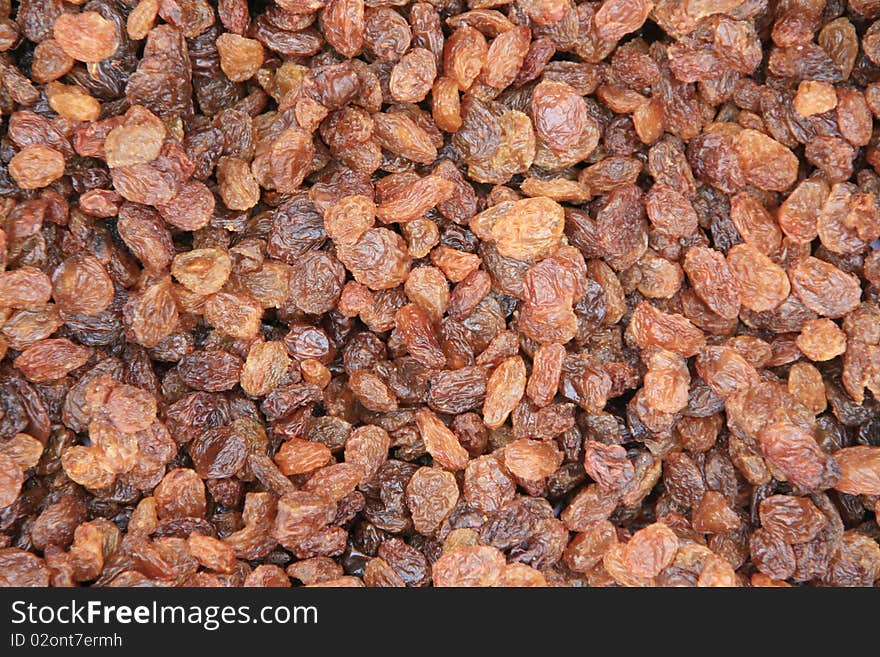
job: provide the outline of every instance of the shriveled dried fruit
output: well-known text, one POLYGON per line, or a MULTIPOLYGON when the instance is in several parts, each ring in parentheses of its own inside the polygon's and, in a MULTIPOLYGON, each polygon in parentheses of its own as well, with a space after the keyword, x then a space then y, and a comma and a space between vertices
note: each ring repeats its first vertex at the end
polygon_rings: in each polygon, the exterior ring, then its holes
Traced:
POLYGON ((440 557, 433 565, 432 572, 435 586, 441 587, 494 586, 500 581, 505 564, 504 556, 497 548, 486 546, 467 546, 454 549, 440 557))
POLYGON ((260 397, 268 394, 283 382, 290 364, 290 360, 284 343, 279 341, 270 341, 268 342, 255 344, 250 350, 241 371, 240 382, 242 389, 247 393, 253 396, 260 397))
POLYGON ((658 349, 650 355, 647 363, 648 369, 644 377, 644 391, 646 403, 656 410, 665 413, 675 413, 683 409, 688 403, 688 392, 690 381, 690 377, 685 360, 681 356, 669 351, 658 349))
POLYGON ((454 508, 459 496, 458 485, 453 474, 439 468, 432 468, 424 467, 415 472, 406 487, 407 505, 411 512, 415 528, 420 534, 430 535, 434 533, 446 517, 454 508))
POLYGON ((682 265, 696 293, 709 308, 721 316, 727 318, 733 318, 738 315, 741 303, 739 284, 723 257, 719 252, 703 247, 697 247, 689 250, 686 254, 682 265))
POLYGON ((467 453, 451 430, 445 426, 438 416, 429 410, 422 408, 416 414, 416 419, 421 436, 427 450, 437 464, 450 470, 461 470, 465 468, 469 458, 467 453))
POLYGON ((861 289, 857 277, 846 273, 830 263, 811 256, 799 260, 789 271, 792 291, 806 307, 820 315, 831 318, 839 318, 857 307, 861 298, 861 289))
POLYGON ((788 297, 791 290, 789 279, 784 270, 770 258, 755 247, 748 244, 736 244, 727 253, 727 264, 738 284, 741 302, 744 307, 755 312, 763 312, 772 310, 780 305, 788 297))
POLYGON ((775 466, 789 481, 810 490, 820 489, 826 479, 827 457, 821 450, 813 437, 789 420, 781 419, 767 423, 759 433, 758 440, 761 450, 768 462, 775 466))
POLYGON ((584 468, 588 475, 599 485, 609 489, 615 490, 623 489, 634 478, 634 469, 631 463, 626 459, 626 450, 618 445, 606 445, 597 441, 586 441, 584 445, 584 468))
POLYGON ((504 454, 504 463, 510 472, 518 477, 527 481, 535 481, 543 479, 554 473, 561 463, 562 455, 552 442, 548 442, 525 439, 519 439, 506 446, 504 454))
POLYGON ((744 129, 736 136, 735 147, 746 182, 760 189, 776 191, 786 191, 797 179, 798 160, 792 152, 773 138, 752 129, 744 129))
POLYGON ((25 266, 18 269, 0 272, 0 303, 9 308, 35 309, 45 306, 49 301, 52 294, 52 289, 50 280, 43 272, 33 266, 25 266))
POLYGON ((209 295, 219 291, 227 281, 232 269, 232 259, 220 249, 210 248, 196 249, 175 256, 171 266, 172 275, 183 285, 192 292, 199 295, 209 295))
POLYGON ((497 0, 434 4, 417 0, 125 0, 0 2, 0 111, 5 117, 0 182, 0 585, 373 586, 872 586, 880 577, 875 517, 880 508, 876 399, 880 392, 880 207, 880 158, 873 125, 880 112, 880 12, 874 0, 819 2, 497 0))
POLYGON ((827 405, 824 385, 821 374, 817 368, 805 362, 793 363, 789 372, 788 383, 788 390, 799 403, 813 414, 817 415, 825 410, 827 405))
POLYGON ((513 357, 502 362, 491 375, 486 385, 486 397, 483 406, 484 423, 490 428, 497 428, 501 426, 523 396, 526 383, 525 365, 520 357, 513 357))
POLYGON ((564 214, 561 206, 548 198, 537 198, 503 202, 473 217, 470 224, 471 229, 479 238, 495 242, 500 255, 524 261, 534 261, 549 254, 559 242, 562 235, 564 224, 564 214))
POLYGON ((53 27, 53 34, 54 38, 69 56, 79 61, 90 63, 99 62, 110 57, 116 52, 120 41, 117 27, 114 23, 95 11, 86 11, 82 13, 62 13, 55 21, 53 27))
POLYGON ((283 444, 274 459, 283 474, 288 475, 301 474, 312 471, 326 464, 330 459, 330 450, 323 444, 296 438, 292 438, 283 444))
POLYGON ((828 519, 813 503, 809 498, 780 495, 773 495, 761 501, 759 507, 759 515, 762 527, 772 534, 781 538, 788 544, 804 543, 813 540, 828 523, 828 519))
POLYGON ((35 144, 24 148, 13 156, 8 166, 8 170, 14 181, 23 189, 37 189, 46 187, 63 175, 65 170, 64 155, 51 147, 35 144))
POLYGON ((113 300, 114 290, 113 283, 104 266, 96 257, 85 254, 78 254, 67 259, 56 268, 52 276, 53 290, 53 297, 63 311, 70 313, 78 313, 89 316, 97 315, 106 309, 113 300))
POLYGON ((665 313, 646 302, 641 302, 636 308, 630 320, 629 329, 640 348, 645 349, 652 346, 658 346, 686 357, 690 357, 697 353, 705 342, 705 338, 702 332, 698 329, 683 315, 665 313))
POLYGON ((236 34, 224 33, 217 38, 216 45, 220 60, 220 65, 225 75, 234 82, 240 82, 250 79, 262 66, 264 58, 264 52, 262 44, 257 40, 245 38, 236 34))
POLYGON ((41 340, 26 349, 14 360, 14 364, 24 375, 27 379, 33 382, 43 382, 55 380, 86 364, 91 354, 88 348, 77 344, 65 338, 41 340))
POLYGON ((822 318, 806 321, 797 338, 796 345, 811 361, 826 361, 844 353, 846 349, 846 336, 832 320, 822 318))
POLYGON ((24 480, 24 474, 17 464, 9 455, 0 453, 0 508, 4 508, 13 504, 18 497, 24 480))
POLYGON ((672 530, 662 523, 654 523, 636 532, 624 547, 622 555, 623 561, 632 573, 638 577, 652 577, 657 575, 674 561, 679 545, 678 538, 672 530))
POLYGON ((793 100, 793 106, 799 114, 806 117, 827 112, 835 108, 837 104, 837 96, 834 87, 830 83, 814 80, 802 80, 799 85, 797 92, 793 100))
POLYGON ((835 458, 840 468, 841 475, 834 487, 838 490, 855 495, 877 495, 880 490, 880 449, 873 446, 856 446, 844 448, 835 453, 835 458))

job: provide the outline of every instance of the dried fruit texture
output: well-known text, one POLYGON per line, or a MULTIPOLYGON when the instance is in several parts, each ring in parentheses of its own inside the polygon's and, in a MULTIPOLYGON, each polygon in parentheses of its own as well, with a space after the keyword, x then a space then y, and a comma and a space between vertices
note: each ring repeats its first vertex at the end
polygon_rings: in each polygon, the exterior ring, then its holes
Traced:
POLYGON ((761 450, 768 462, 776 468, 788 481, 809 490, 815 490, 828 486, 823 486, 826 479, 827 457, 821 450, 813 437, 791 421, 784 419, 770 421, 759 433, 758 440, 761 450))
POLYGON ((429 51, 423 48, 413 48, 398 61, 392 69, 389 81, 389 89, 392 96, 398 102, 416 103, 425 99, 432 87, 436 74, 435 56, 429 51))
POLYGON ((687 406, 690 377, 685 359, 677 354, 659 348, 649 355, 647 365, 647 371, 644 376, 644 396, 646 403, 656 410, 665 413, 676 413, 687 406))
POLYGON ((595 148, 599 139, 598 126, 594 118, 590 115, 582 97, 569 85, 563 82, 545 81, 535 87, 532 93, 532 117, 536 132, 542 143, 561 156, 576 149, 587 155, 595 148))
POLYGON ((658 232, 671 237, 686 237, 690 235, 696 230, 698 223, 698 217, 689 199, 677 190, 661 182, 659 182, 652 186, 645 199, 647 215, 652 225, 658 232))
POLYGON ((682 265, 694 290, 699 297, 712 311, 725 318, 734 318, 738 316, 741 303, 740 291, 738 282, 732 273, 722 254, 717 251, 703 247, 696 247, 689 250, 686 254, 682 265))
POLYGON ((695 530, 704 533, 719 534, 736 530, 742 523, 738 515, 730 507, 723 494, 710 490, 705 493, 697 508, 692 512, 692 523, 695 530))
POLYGON ((218 189, 225 205, 231 210, 237 210, 241 211, 248 210, 253 207, 259 202, 260 188, 252 173, 248 162, 240 158, 229 156, 221 158, 217 165, 217 177, 218 189))
POLYGON ((61 13, 53 24, 53 35, 55 40, 69 57, 82 62, 95 63, 113 56, 119 46, 120 36, 116 25, 96 11, 87 11, 78 14, 72 13, 61 13))
POLYGON ((268 394, 284 381, 290 364, 290 360, 285 344, 279 341, 268 342, 255 344, 250 350, 241 371, 240 380, 241 387, 246 393, 255 397, 261 397, 268 394))
POLYGON ((842 449, 834 454, 840 468, 840 478, 834 486, 837 490, 854 495, 878 495, 880 490, 880 449, 872 446, 856 446, 842 449))
POLYGON ((564 347, 559 344, 540 345, 534 354, 532 362, 532 371, 526 389, 526 393, 533 403, 539 406, 546 406, 551 403, 557 392, 566 352, 564 347))
POLYGON ((104 152, 107 163, 111 168, 150 163, 158 158, 166 135, 166 128, 159 118, 144 108, 137 106, 129 111, 125 123, 110 130, 104 141, 104 152))
POLYGON ((406 488, 406 498, 416 531, 425 535, 431 535, 435 533, 443 521, 454 509, 459 497, 459 489, 454 474, 438 468, 423 467, 414 473, 406 488))
POLYGON ((736 135, 735 148, 743 173, 745 182, 763 190, 784 191, 791 187, 797 178, 798 162, 797 157, 782 144, 771 137, 752 129, 744 129, 736 135))
POLYGON ((154 495, 156 502, 156 511, 159 519, 180 518, 200 518, 204 516, 206 508, 205 486, 195 471, 190 469, 179 468, 170 471, 165 475, 155 490, 154 495))
POLYGON ((293 438, 282 444, 274 459, 281 472, 286 475, 302 474, 313 471, 327 463, 331 457, 330 450, 323 444, 297 438, 293 438))
POLYGON ((665 313, 647 302, 641 302, 633 312, 628 328, 638 346, 642 349, 647 349, 651 347, 661 347, 685 357, 689 357, 695 355, 705 343, 705 338, 702 332, 685 317, 677 314, 665 313))
POLYGON ((775 220, 761 202, 752 194, 741 192, 731 198, 730 216, 733 224, 745 242, 764 254, 770 254, 777 250, 781 244, 782 234, 775 220))
POLYGON ((462 546, 443 554, 433 565, 432 572, 435 587, 485 587, 497 585, 501 579, 506 563, 503 553, 496 548, 488 546, 462 546))
POLYGON ((785 270, 760 250, 749 244, 736 244, 728 252, 726 260, 730 271, 738 284, 740 299, 743 307, 756 312, 763 312, 775 309, 787 299, 791 290, 790 282, 785 270))
POLYGON ((834 109, 837 105, 837 95, 833 85, 829 83, 815 80, 804 80, 799 83, 797 91, 793 100, 793 108, 802 116, 807 117, 827 112, 834 109))
POLYGON ((56 302, 64 312, 93 316, 100 314, 111 304, 114 294, 113 282, 102 263, 94 256, 82 254, 72 256, 60 264, 52 274, 53 296, 56 302))
POLYGON ((485 38, 481 32, 470 26, 465 25, 455 30, 445 42, 443 53, 443 69, 452 79, 456 81, 460 90, 465 91, 469 89, 479 74, 487 58, 488 46, 485 38))
POLYGON ((486 396, 483 406, 483 421, 489 429, 501 427, 523 396, 526 384, 526 374, 525 365, 521 357, 516 356, 505 360, 497 367, 490 377, 486 385, 486 396))
POLYGON ((245 38, 234 33, 224 33, 217 38, 216 45, 220 60, 220 66, 226 76, 233 82, 241 82, 252 78, 264 63, 264 50, 262 44, 257 40, 245 38))
POLYGON ((394 288, 405 282, 410 270, 411 258, 407 252, 404 240, 396 233, 384 228, 372 228, 365 231, 357 241, 352 244, 339 244, 338 258, 352 274, 356 280, 372 290, 382 290, 394 288))
POLYGON ((586 472, 596 483, 605 488, 613 490, 619 490, 625 488, 632 480, 634 476, 634 469, 632 463, 627 458, 625 449, 618 445, 606 445, 597 441, 587 440, 584 444, 584 467, 586 472))
POLYGON ((19 496, 24 479, 24 475, 23 470, 19 468, 18 464, 7 454, 0 454, 0 508, 5 508, 11 506, 19 496))
POLYGON ((653 6, 653 2, 642 0, 635 2, 624 2, 620 0, 606 0, 594 15, 594 24, 599 37, 603 40, 612 42, 620 40, 623 36, 640 28, 646 19, 653 6))
POLYGON ((89 349, 64 338, 42 340, 25 349, 12 363, 16 366, 28 380, 38 383, 59 379, 86 364, 91 354, 89 349))
POLYGON ((780 495, 773 495, 761 501, 759 505, 759 516, 762 527, 775 536, 780 538, 789 544, 807 543, 817 537, 819 533, 828 523, 828 518, 813 503, 809 498, 780 495))
POLYGON ((824 318, 820 318, 806 322, 796 340, 797 347, 809 359, 817 362, 830 360, 842 354, 846 351, 847 338, 843 331, 831 320, 824 318))
POLYGON ((637 577, 653 577, 657 575, 665 568, 673 563, 679 546, 678 536, 665 524, 657 522, 637 531, 624 546, 621 556, 622 563, 627 567, 629 572, 637 577))
POLYGON ((504 451, 504 463, 507 469, 518 478, 527 481, 538 481, 548 477, 556 471, 562 461, 563 455, 552 442, 539 441, 527 439, 519 439, 507 445, 504 451))
POLYGON ((788 272, 792 291, 806 307, 820 315, 831 318, 841 318, 859 305, 862 293, 858 278, 841 270, 832 264, 814 257, 809 256, 798 261, 788 272))
POLYGON ((442 422, 438 416, 428 409, 422 409, 417 412, 416 417, 417 426, 426 450, 438 465, 449 470, 461 470, 466 467, 469 457, 466 451, 459 442, 455 434, 442 422))
POLYGON ((0 272, 0 300, 6 308, 33 309, 38 309, 45 306, 49 301, 52 294, 52 287, 49 278, 37 268, 29 266, 25 266, 15 270, 0 272))
POLYGON ((79 87, 65 85, 57 82, 53 82, 47 85, 47 98, 50 106, 58 115, 71 119, 81 121, 94 121, 99 118, 101 110, 100 103, 86 92, 79 87))
POLYGON ((801 405, 815 415, 817 415, 825 410, 827 405, 826 395, 821 373, 817 368, 806 362, 798 362, 791 366, 788 379, 788 390, 801 405))
POLYGON ((545 197, 514 201, 505 201, 473 217, 470 222, 470 227, 476 236, 482 239, 494 242, 499 253, 503 256, 527 262, 536 261, 549 254, 558 244, 563 232, 565 222, 563 209, 559 204, 545 197))
POLYGON ((17 185, 23 189, 33 190, 46 187, 64 175, 65 165, 63 154, 52 148, 38 144, 27 146, 13 156, 8 165, 8 172, 17 185))
POLYGON ((351 195, 343 198, 328 208, 324 214, 324 225, 328 235, 334 242, 340 245, 349 246, 357 243, 366 231, 373 227, 375 219, 376 207, 372 199, 362 195, 351 195))
POLYGON ((171 266, 171 271, 176 280, 193 293, 199 295, 209 295, 219 291, 227 281, 232 269, 232 259, 223 251, 212 248, 196 249, 175 256, 171 266))
POLYGON ((124 318, 126 326, 130 331, 135 342, 145 347, 151 348, 156 346, 171 334, 177 325, 178 319, 177 305, 171 289, 170 276, 148 287, 139 294, 131 296, 124 309, 124 318))
POLYGON ((811 1, 531 0, 434 4, 417 0, 124 0, 0 2, 0 114, 4 115, 0 190, 0 583, 17 585, 492 586, 870 586, 880 577, 877 397, 880 393, 880 208, 875 117, 880 117, 880 10, 867 0, 811 1))
POLYGON ((801 182, 782 203, 777 214, 777 219, 780 227, 786 236, 798 242, 808 242, 814 239, 818 233, 818 219, 828 197, 830 189, 828 183, 821 179, 808 179, 801 182))

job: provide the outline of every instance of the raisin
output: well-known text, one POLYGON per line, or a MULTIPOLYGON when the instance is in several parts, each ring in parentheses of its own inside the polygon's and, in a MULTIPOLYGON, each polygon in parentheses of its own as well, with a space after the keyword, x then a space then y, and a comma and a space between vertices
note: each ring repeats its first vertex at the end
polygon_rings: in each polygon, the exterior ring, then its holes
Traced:
POLYGON ((562 454, 552 443, 527 439, 524 438, 514 441, 505 447, 504 458, 504 464, 511 473, 518 477, 527 481, 534 481, 543 479, 553 474, 562 462, 562 454))
POLYGON ((785 301, 791 290, 789 279, 784 270, 770 258, 755 247, 748 244, 736 244, 727 252, 727 264, 739 286, 741 303, 744 307, 755 312, 771 311, 785 301))
POLYGON ((869 446, 856 446, 854 447, 847 447, 835 453, 835 457, 840 467, 841 477, 835 485, 835 489, 854 495, 877 495, 875 491, 880 490, 880 452, 877 447, 869 446))
POLYGON ((630 572, 638 577, 652 577, 658 575, 663 569, 672 564, 679 546, 678 538, 670 528, 661 523, 654 523, 636 532, 624 547, 622 557, 630 572))
POLYGON ((206 249, 195 249, 175 256, 171 266, 171 271, 174 277, 185 287, 192 292, 199 295, 209 295, 219 291, 228 280, 232 267, 232 261, 226 253, 218 249, 210 248, 206 249))
POLYGON ((259 397, 267 395, 284 381, 290 362, 285 343, 277 341, 254 344, 249 351, 240 375, 240 383, 243 390, 251 396, 259 397))
POLYGON ((870 2, 720 2, 516 0, 509 4, 342 0, 125 0, 0 2, 0 109, 9 117, 0 172, 0 525, 0 584, 47 585, 424 586, 871 586, 880 572, 872 514, 880 511, 875 407, 880 388, 878 153, 872 122, 880 113, 880 11, 870 2))
POLYGON ((739 284, 723 257, 719 252, 703 247, 694 247, 687 252, 682 266, 690 281, 695 292, 708 307, 719 315, 726 318, 733 318, 738 315, 741 303, 739 284))
POLYGON ((564 216, 561 206, 547 198, 540 197, 518 201, 506 201, 477 215, 471 219, 470 228, 479 238, 494 241, 500 254, 507 257, 525 261, 534 261, 549 254, 559 242, 564 228, 564 216))
POLYGON ((459 489, 453 474, 439 468, 423 467, 414 473, 407 486, 406 491, 407 505, 412 515, 414 526, 419 533, 426 535, 431 535, 435 533, 443 521, 455 507, 459 497, 459 489))
POLYGON ((216 45, 220 60, 220 65, 225 75, 234 82, 240 82, 250 79, 259 69, 262 65, 264 60, 264 52, 262 44, 257 40, 245 38, 239 35, 231 33, 224 33, 217 38, 216 45))
POLYGON ((114 23, 95 11, 88 11, 78 14, 64 13, 57 17, 53 26, 53 34, 54 38, 65 52, 72 58, 79 61, 94 63, 111 57, 119 47, 120 39, 118 28, 114 23))
POLYGON ((759 505, 759 515, 762 527, 772 534, 779 537, 789 544, 806 543, 814 539, 828 523, 826 516, 807 498, 779 495, 774 495, 762 500, 759 505))
POLYGON ((428 409, 420 409, 416 415, 416 420, 420 434, 428 452, 439 465, 450 470, 461 470, 466 467, 468 460, 468 455, 453 432, 443 424, 439 417, 428 409))
POLYGON ((36 144, 27 146, 13 156, 8 166, 8 173, 22 189, 37 189, 46 187, 63 176, 65 172, 65 164, 63 154, 52 148, 36 144))
POLYGON ((861 290, 857 278, 840 270, 831 263, 810 256, 798 261, 793 268, 789 270, 792 291, 806 307, 820 315, 831 318, 839 318, 858 306, 861 296, 861 290))
POLYGON ((14 360, 14 364, 24 375, 27 379, 33 382, 44 382, 58 379, 83 366, 90 358, 91 352, 88 348, 77 344, 65 338, 44 339, 28 347, 14 360))
POLYGON ((704 334, 682 315, 665 313, 646 302, 641 302, 636 308, 631 317, 629 328, 636 342, 641 348, 645 349, 651 346, 658 346, 686 357, 696 354, 705 342, 704 334))
POLYGON ((461 546, 442 555, 433 565, 432 570, 435 587, 455 587, 494 586, 499 582, 506 564, 502 553, 496 548, 489 546, 461 546))
POLYGON ((760 432, 758 439, 761 449, 767 460, 782 472, 789 481, 808 489, 819 489, 826 479, 827 458, 821 450, 813 437, 787 419, 782 419, 768 423, 760 432))

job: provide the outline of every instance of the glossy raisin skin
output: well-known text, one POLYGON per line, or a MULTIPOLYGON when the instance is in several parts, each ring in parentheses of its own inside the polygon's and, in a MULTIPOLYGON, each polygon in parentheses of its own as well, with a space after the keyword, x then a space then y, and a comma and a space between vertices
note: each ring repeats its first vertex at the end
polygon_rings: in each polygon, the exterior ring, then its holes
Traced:
POLYGON ((447 2, 352 0, 21 0, 0 5, 0 586, 109 586, 876 586, 880 579, 877 515, 880 510, 880 159, 873 120, 880 115, 880 10, 869 0, 745 2, 654 0, 447 2))

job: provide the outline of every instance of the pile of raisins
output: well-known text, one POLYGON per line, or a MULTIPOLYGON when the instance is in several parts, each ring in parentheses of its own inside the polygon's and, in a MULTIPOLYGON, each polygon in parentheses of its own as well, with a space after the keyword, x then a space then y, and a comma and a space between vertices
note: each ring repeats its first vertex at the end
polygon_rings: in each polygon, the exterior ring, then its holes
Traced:
POLYGON ((0 0, 0 584, 41 586, 870 586, 880 580, 880 134, 880 0, 215 0, 0 0))

